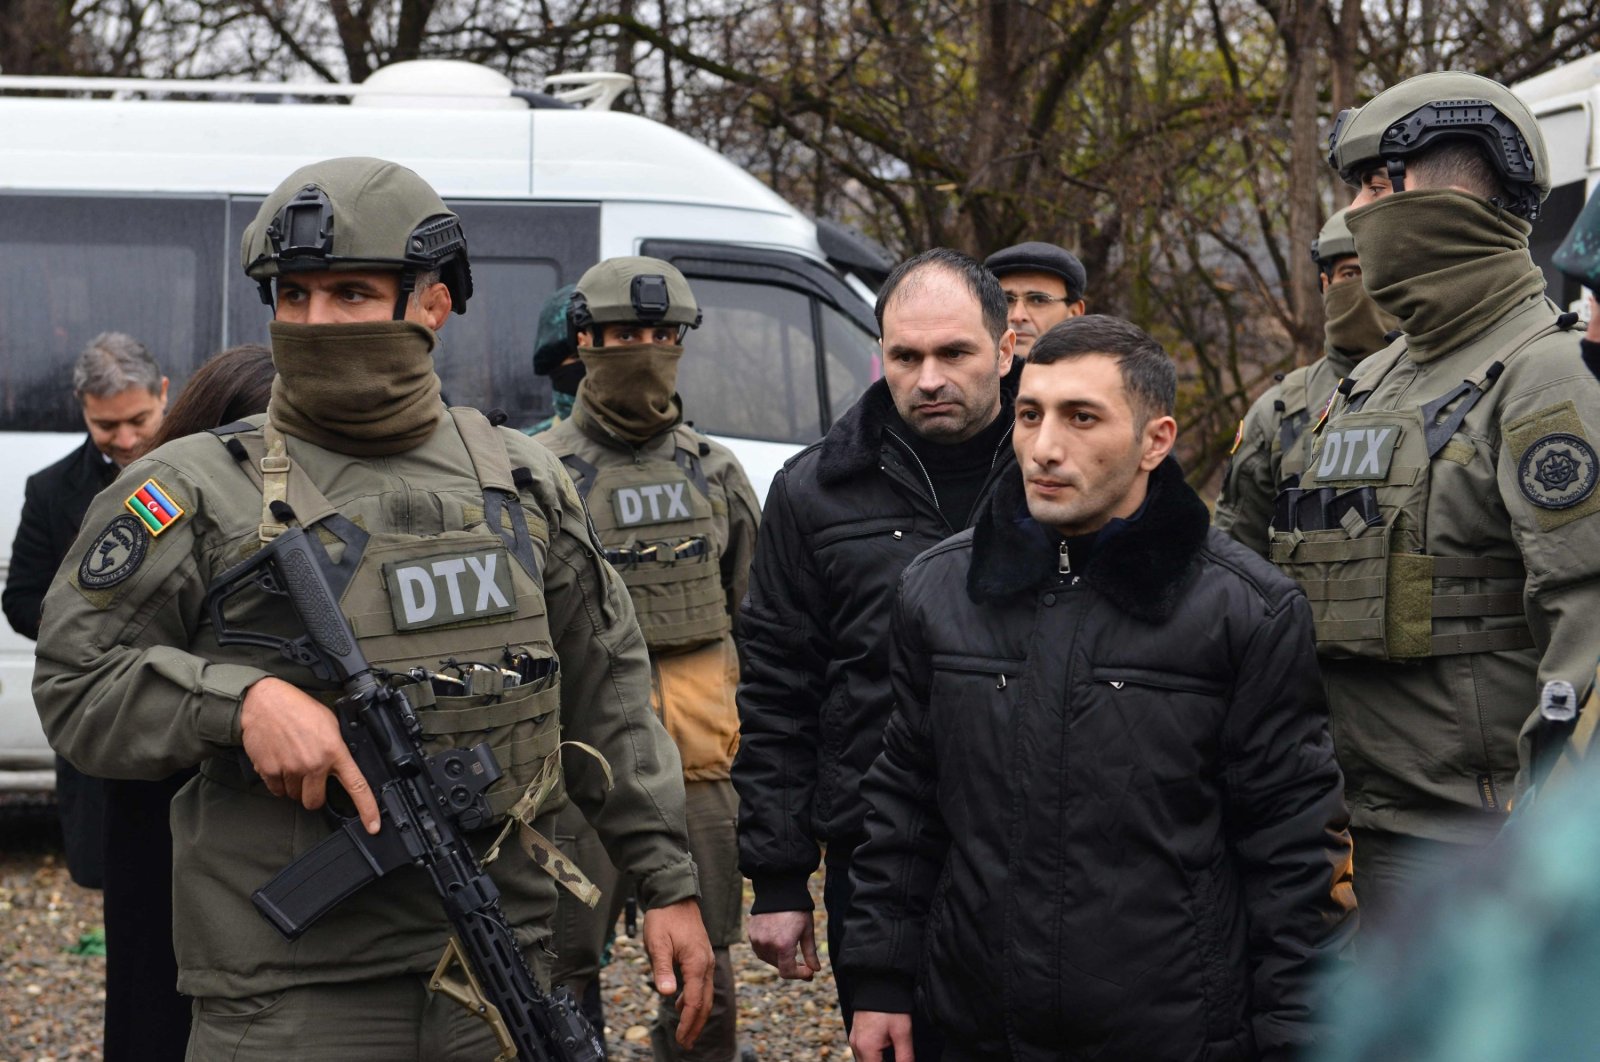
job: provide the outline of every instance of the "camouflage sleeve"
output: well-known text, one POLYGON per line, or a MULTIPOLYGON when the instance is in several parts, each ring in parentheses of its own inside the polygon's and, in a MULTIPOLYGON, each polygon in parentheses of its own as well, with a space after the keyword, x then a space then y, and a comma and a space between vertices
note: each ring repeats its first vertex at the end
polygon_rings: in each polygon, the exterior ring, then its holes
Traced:
POLYGON ((1523 694, 1529 713, 1520 747, 1518 792, 1526 785, 1530 733, 1543 685, 1553 680, 1569 681, 1580 696, 1593 678, 1600 651, 1600 630, 1593 621, 1600 594, 1600 463, 1595 449, 1600 438, 1600 382, 1585 368, 1567 336, 1559 336, 1519 356, 1526 369, 1537 365, 1538 381, 1507 397, 1500 411, 1501 440, 1495 470, 1500 496, 1510 517, 1511 530, 1526 569, 1524 607, 1540 656, 1535 686, 1523 694))
POLYGON ((1276 492, 1277 476, 1272 464, 1271 447, 1271 411, 1279 390, 1275 387, 1265 393, 1253 404, 1238 428, 1215 508, 1213 522, 1216 527, 1263 557, 1268 556, 1268 534, 1276 492))
POLYGON ((561 669, 563 739, 588 744, 605 756, 615 783, 608 792, 603 770, 585 751, 569 747, 562 756, 568 793, 595 828, 615 866, 638 878, 641 901, 647 910, 699 895, 696 871, 688 852, 681 760, 676 748, 650 707, 650 666, 630 598, 618 575, 604 560, 582 504, 559 461, 541 446, 531 443, 515 452, 531 466, 543 508, 550 516, 551 540, 545 575, 550 625, 561 669))
POLYGON ((94 501, 45 599, 34 677, 35 701, 51 745, 80 769, 100 777, 156 779, 196 764, 222 749, 240 744, 239 712, 245 689, 269 673, 243 665, 214 663, 189 651, 199 629, 207 583, 201 527, 213 526, 198 482, 168 463, 147 459, 131 466, 94 501), (180 512, 155 534, 124 501, 151 479, 162 497, 180 512))

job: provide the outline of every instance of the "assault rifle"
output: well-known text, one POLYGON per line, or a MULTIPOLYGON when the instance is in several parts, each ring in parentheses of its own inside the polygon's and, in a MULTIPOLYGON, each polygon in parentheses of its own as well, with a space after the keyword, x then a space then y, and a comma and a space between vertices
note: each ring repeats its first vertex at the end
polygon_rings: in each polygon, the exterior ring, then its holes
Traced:
POLYGON ((219 644, 247 644, 275 648, 322 679, 342 683, 345 695, 333 706, 355 762, 376 796, 383 823, 377 835, 368 834, 358 817, 329 813, 338 823, 333 833, 252 894, 253 903, 286 939, 295 940, 323 915, 365 885, 407 864, 422 867, 432 880, 454 932, 432 980, 432 986, 490 1024, 500 1041, 501 1059, 528 1062, 599 1062, 605 1056, 593 1031, 566 991, 545 994, 532 976, 500 907, 498 888, 477 861, 461 833, 491 824, 486 791, 503 773, 487 745, 425 754, 417 714, 389 675, 368 663, 330 585, 328 572, 336 570, 320 541, 300 528, 288 528, 249 559, 224 573, 208 592, 207 604, 219 644), (226 605, 236 593, 252 587, 289 600, 305 634, 289 638, 227 626, 226 605))

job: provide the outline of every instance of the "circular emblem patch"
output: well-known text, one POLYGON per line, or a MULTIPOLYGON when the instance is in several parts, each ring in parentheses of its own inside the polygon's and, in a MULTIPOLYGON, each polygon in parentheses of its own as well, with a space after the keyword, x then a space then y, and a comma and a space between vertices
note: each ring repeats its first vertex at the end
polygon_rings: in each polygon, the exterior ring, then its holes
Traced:
POLYGON ((1525 451, 1519 465, 1519 486, 1524 495, 1534 504, 1547 509, 1567 509, 1582 502, 1592 494, 1600 477, 1600 462, 1595 451, 1584 439, 1568 433, 1555 433, 1540 438, 1525 451))
POLYGON ((78 572, 80 586, 86 589, 98 590, 117 585, 135 572, 144 561, 151 539, 144 525, 132 514, 124 513, 115 517, 96 538, 84 556, 78 572))

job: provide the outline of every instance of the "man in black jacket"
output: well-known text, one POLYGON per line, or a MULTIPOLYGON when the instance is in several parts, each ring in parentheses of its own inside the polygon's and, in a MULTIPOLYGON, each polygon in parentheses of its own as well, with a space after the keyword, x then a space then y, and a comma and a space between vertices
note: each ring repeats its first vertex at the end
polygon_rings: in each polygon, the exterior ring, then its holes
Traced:
POLYGON ((1036 344, 1020 379, 1014 442, 1020 470, 1008 473, 972 529, 923 554, 905 572, 897 605, 891 670, 896 706, 884 736, 884 751, 863 782, 867 836, 852 865, 855 896, 840 964, 858 981, 852 1045, 860 1062, 876 1062, 888 1046, 907 1062, 912 1004, 936 1019, 949 1060, 1095 1058, 1103 1062, 1286 1059, 1315 1039, 1312 1004, 1324 961, 1345 954, 1355 926, 1342 780, 1329 737, 1307 601, 1274 567, 1216 530, 1173 459, 1175 370, 1163 350, 1142 330, 1114 318, 1090 315, 1059 324, 1036 344))
MULTIPOLYGON (((755 953, 787 978, 810 979, 819 969, 807 881, 826 846, 830 954, 839 955, 849 902, 849 859, 862 834, 861 776, 876 756, 892 702, 888 680, 889 609, 900 570, 919 553, 967 525, 1011 461, 1009 405, 1013 334, 1007 327, 1004 294, 992 275, 961 253, 936 248, 900 264, 885 282, 877 307, 885 373, 819 442, 793 458, 776 477, 767 498, 741 621, 742 681, 738 693, 742 742, 731 774, 740 796, 740 865, 756 893, 748 931, 755 953)), ((852 1013, 852 984, 835 969, 846 1025, 852 1013)), ((930 1060, 935 1048, 918 1043, 930 1060)))
MULTIPOLYGON (((14 630, 30 639, 38 639, 42 599, 74 538, 90 501, 130 462, 140 455, 161 426, 167 400, 168 381, 144 346, 126 334, 109 332, 96 336, 77 359, 72 376, 73 392, 81 407, 88 434, 82 446, 58 462, 29 477, 0 605, 14 630)), ((64 834, 67 865, 74 882, 97 889, 103 885, 103 783, 98 779, 82 774, 58 755, 56 759, 57 799, 64 834)))

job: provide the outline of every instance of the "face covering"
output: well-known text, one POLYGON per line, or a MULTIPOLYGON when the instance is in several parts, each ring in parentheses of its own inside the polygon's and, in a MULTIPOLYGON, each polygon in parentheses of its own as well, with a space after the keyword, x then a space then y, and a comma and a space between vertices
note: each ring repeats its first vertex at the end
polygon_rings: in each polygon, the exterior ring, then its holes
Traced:
POLYGON ((578 415, 594 418, 608 433, 633 445, 642 445, 681 422, 681 407, 675 396, 677 367, 684 350, 681 345, 651 344, 625 347, 579 347, 579 353, 587 373, 578 389, 578 415))
POLYGON ((586 368, 580 360, 556 366, 549 374, 552 390, 556 394, 575 397, 579 385, 586 373, 586 368))
POLYGON ((1360 279, 1356 278, 1333 284, 1323 293, 1326 317, 1325 332, 1325 350, 1330 357, 1353 364, 1385 346, 1384 336, 1399 326, 1396 318, 1382 311, 1371 298, 1360 279))
POLYGON ((271 421, 283 432, 331 450, 355 456, 380 456, 404 452, 427 440, 445 412, 431 354, 438 341, 433 330, 404 320, 354 324, 308 325, 273 322, 270 326, 274 363, 277 369, 268 410, 271 421))
POLYGON ((1397 317, 1407 336, 1409 355, 1416 362, 1427 362, 1469 344, 1506 313, 1543 293, 1546 281, 1528 253, 1529 223, 1498 209, 1478 197, 1454 191, 1425 190, 1392 194, 1347 215, 1347 221, 1361 254, 1365 287, 1379 307, 1397 317))

